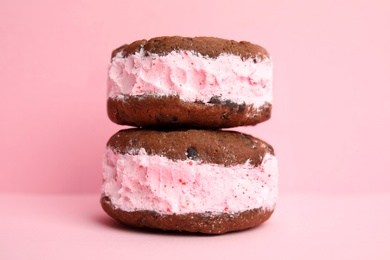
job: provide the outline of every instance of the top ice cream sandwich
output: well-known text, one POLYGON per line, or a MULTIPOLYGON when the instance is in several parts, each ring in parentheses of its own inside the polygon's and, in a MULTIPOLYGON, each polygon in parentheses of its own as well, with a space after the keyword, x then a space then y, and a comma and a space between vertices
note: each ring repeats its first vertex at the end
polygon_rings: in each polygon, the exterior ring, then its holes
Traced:
POLYGON ((235 41, 212 37, 189 37, 174 36, 170 37, 159 37, 148 40, 141 40, 119 47, 112 52, 111 62, 108 75, 108 94, 107 109, 109 117, 114 123, 139 127, 176 128, 182 127, 195 128, 225 128, 249 125, 255 125, 270 118, 272 105, 272 61, 269 54, 263 47, 244 41, 235 41))

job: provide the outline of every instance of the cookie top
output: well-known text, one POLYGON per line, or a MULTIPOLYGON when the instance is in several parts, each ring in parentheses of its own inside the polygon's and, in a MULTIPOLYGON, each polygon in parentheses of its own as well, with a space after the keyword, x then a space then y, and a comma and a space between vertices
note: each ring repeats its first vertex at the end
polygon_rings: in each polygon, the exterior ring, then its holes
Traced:
POLYGON ((137 52, 141 52, 142 47, 146 55, 153 53, 160 55, 165 55, 173 51, 185 50, 200 54, 203 56, 207 56, 211 58, 215 58, 224 53, 236 55, 245 60, 251 58, 256 62, 256 59, 263 59, 269 56, 268 52, 261 46, 245 41, 236 42, 236 41, 213 37, 193 37, 171 36, 164 36, 160 37, 156 37, 146 41, 145 39, 136 41, 130 44, 126 44, 116 49, 112 53, 112 58, 116 56, 120 51, 124 57, 126 57, 137 52))
POLYGON ((172 160, 185 160, 189 159, 201 161, 205 163, 213 163, 228 166, 241 164, 245 164, 248 160, 250 164, 256 166, 261 165, 263 159, 266 153, 274 154, 272 146, 261 140, 249 135, 238 132, 230 131, 198 130, 190 129, 191 130, 159 131, 148 129, 126 129, 118 132, 109 139, 106 146, 122 154, 130 153, 131 154, 137 154, 142 147, 148 155, 155 155, 164 156, 172 160))

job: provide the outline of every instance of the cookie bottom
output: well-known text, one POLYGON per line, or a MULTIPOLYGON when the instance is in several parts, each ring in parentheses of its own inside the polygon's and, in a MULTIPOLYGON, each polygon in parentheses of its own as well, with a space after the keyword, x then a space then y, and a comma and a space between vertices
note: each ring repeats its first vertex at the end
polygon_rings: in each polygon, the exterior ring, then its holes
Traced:
POLYGON ((248 229, 259 225, 269 219, 273 212, 273 210, 266 210, 261 208, 249 210, 232 214, 226 213, 217 214, 209 213, 172 214, 161 214, 151 211, 139 211, 127 212, 117 208, 112 204, 110 198, 106 196, 102 196, 100 202, 103 209, 109 216, 124 224, 135 227, 144 227, 156 229, 175 231, 180 231, 195 232, 207 234, 221 234, 234 231, 238 231, 248 229))
POLYGON ((107 103, 107 110, 109 118, 115 123, 122 125, 128 125, 140 127, 168 127, 172 126, 176 127, 209 128, 215 129, 250 125, 254 125, 267 120, 271 117, 272 104, 266 103, 259 108, 254 108, 253 105, 239 104, 229 101, 220 100, 219 98, 214 98, 207 103, 195 102, 186 102, 180 99, 179 96, 162 96, 144 95, 142 96, 123 96, 115 98, 109 97, 107 103))

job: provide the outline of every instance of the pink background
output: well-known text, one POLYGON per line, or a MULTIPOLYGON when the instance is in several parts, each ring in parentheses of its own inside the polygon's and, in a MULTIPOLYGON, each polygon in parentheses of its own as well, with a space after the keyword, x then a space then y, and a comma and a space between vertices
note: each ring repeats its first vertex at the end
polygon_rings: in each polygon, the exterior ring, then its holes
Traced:
POLYGON ((323 1, 291 0, 234 0, 225 1, 138 0, 108 1, 98 0, 36 1, 0 0, 0 166, 0 259, 107 259, 131 255, 135 258, 204 259, 220 256, 237 259, 253 259, 258 255, 268 259, 390 259, 390 224, 390 137, 390 5, 388 0, 329 0, 323 1), (105 107, 107 70, 111 51, 122 44, 161 35, 214 36, 257 43, 267 48, 274 60, 274 108, 271 120, 257 126, 239 129, 268 141, 275 147, 280 169, 280 196, 277 209, 271 219, 260 227, 249 231, 210 237, 152 233, 125 229, 107 217, 99 205, 102 152, 109 137, 122 127, 108 121, 105 107))
POLYGON ((7 192, 52 193, 84 193, 97 192, 100 188, 102 151, 108 138, 122 127, 115 125, 108 120, 105 109, 106 73, 111 50, 125 43, 161 35, 214 36, 238 40, 247 40, 265 46, 274 58, 274 108, 271 120, 258 126, 240 129, 268 141, 274 146, 280 163, 280 192, 317 191, 328 193, 390 191, 389 135, 390 129, 390 33, 390 6, 387 0, 341 1, 337 0, 323 1, 253 1, 233 0, 228 2, 203 0, 193 1, 96 1, 0 0, 0 71, 1 75, 0 126, 0 157, 2 168, 0 179, 0 191, 7 192))

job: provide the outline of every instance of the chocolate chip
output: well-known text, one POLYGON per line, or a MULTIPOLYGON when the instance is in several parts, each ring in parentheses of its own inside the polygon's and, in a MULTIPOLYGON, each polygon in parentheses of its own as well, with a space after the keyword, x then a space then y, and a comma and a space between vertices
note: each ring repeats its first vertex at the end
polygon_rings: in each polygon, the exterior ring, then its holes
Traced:
POLYGON ((237 107, 241 106, 243 105, 238 105, 238 104, 230 100, 222 100, 220 96, 218 96, 214 95, 214 97, 213 95, 208 103, 215 104, 220 104, 224 106, 227 106, 232 110, 237 107))
POLYGON ((226 113, 224 114, 220 117, 221 120, 225 120, 228 119, 228 115, 226 113))
POLYGON ((253 59, 254 63, 256 64, 257 63, 257 59, 253 59))
POLYGON ((236 108, 238 104, 229 100, 225 100, 227 101, 222 102, 222 105, 227 105, 231 110, 235 108, 235 106, 236 108))
POLYGON ((244 111, 245 109, 245 104, 239 104, 238 106, 237 113, 240 113, 244 111))
POLYGON ((208 103, 215 104, 221 104, 222 100, 221 102, 221 97, 219 96, 214 95, 214 97, 213 95, 208 103))
POLYGON ((193 147, 192 146, 188 148, 186 152, 187 159, 188 158, 193 160, 196 159, 197 155, 197 150, 193 147))

